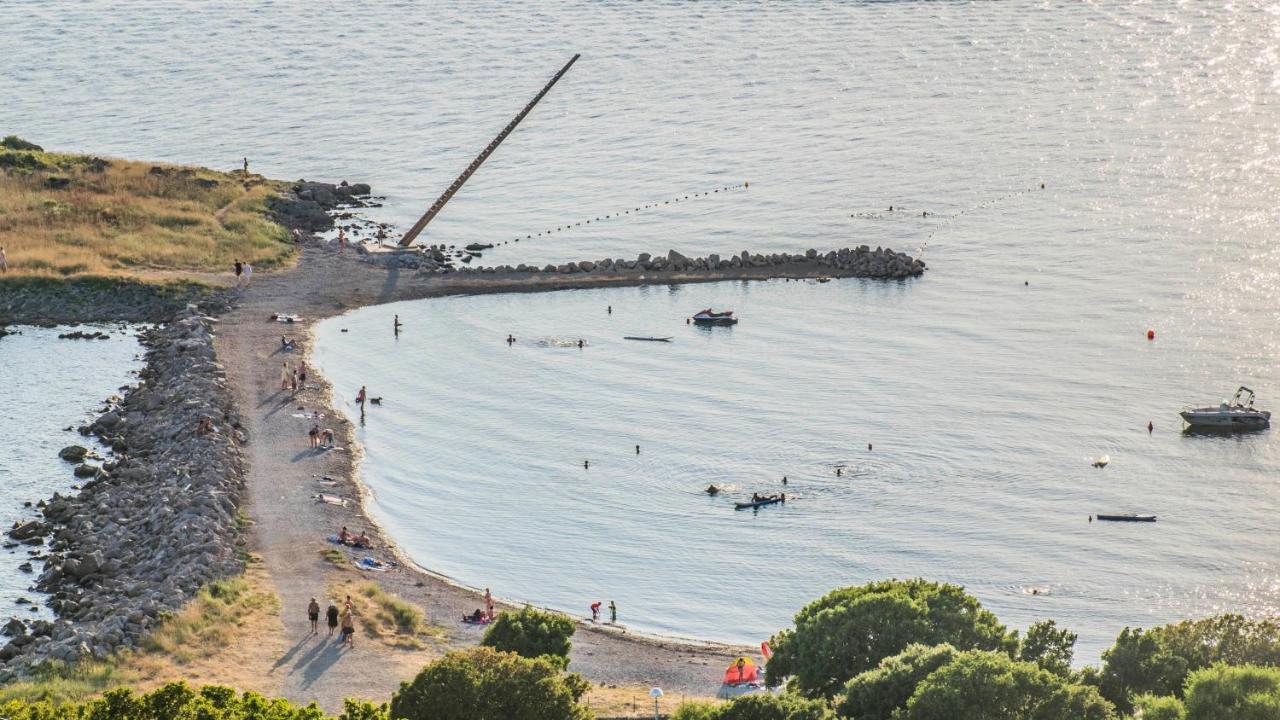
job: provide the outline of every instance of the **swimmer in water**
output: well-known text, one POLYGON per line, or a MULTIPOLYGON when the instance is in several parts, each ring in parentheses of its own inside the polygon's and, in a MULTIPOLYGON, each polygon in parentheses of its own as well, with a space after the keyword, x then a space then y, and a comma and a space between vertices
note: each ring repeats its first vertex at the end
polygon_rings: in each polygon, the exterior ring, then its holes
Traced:
POLYGON ((580 349, 584 348, 584 340, 580 339, 577 344, 578 348, 580 349))
POLYGON ((589 460, 584 460, 584 465, 583 463, 584 469, 589 469, 589 460))
POLYGON ((716 485, 712 484, 705 491, 707 494, 712 495, 718 494, 721 490, 716 485))
POLYGON ((838 467, 836 469, 836 476, 838 477, 842 476, 842 469, 838 467))
POLYGON ((510 345, 514 343, 516 340, 510 333, 506 339, 506 342, 510 345))

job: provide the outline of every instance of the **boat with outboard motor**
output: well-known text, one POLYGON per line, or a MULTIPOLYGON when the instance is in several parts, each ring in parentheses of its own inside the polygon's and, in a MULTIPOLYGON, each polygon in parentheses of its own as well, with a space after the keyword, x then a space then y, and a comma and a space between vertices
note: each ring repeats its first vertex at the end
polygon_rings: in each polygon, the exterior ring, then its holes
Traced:
POLYGON ((1157 516, 1153 515, 1123 514, 1099 514, 1095 516, 1099 521, 1141 522, 1156 522, 1157 516))
POLYGON ((732 310, 720 312, 716 312, 709 308, 698 312, 692 317, 693 323, 707 325, 732 325, 738 322, 732 310))
POLYGON ((1236 430, 1251 430, 1269 427, 1270 412, 1254 408, 1255 392, 1244 386, 1240 386, 1232 398, 1215 407, 1186 408, 1179 414, 1191 427, 1236 430))
POLYGON ((739 510, 751 508, 756 508, 777 503, 785 503, 786 499, 785 492, 784 494, 767 496, 753 495, 752 501, 746 502, 735 502, 735 509, 739 510))

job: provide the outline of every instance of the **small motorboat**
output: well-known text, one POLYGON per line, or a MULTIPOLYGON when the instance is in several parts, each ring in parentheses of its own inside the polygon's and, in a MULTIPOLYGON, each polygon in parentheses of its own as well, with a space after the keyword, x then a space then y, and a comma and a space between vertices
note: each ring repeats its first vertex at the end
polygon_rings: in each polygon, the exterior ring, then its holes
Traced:
POLYGON ((655 342, 669 342, 673 339, 670 337, 653 337, 631 336, 624 336, 625 340, 655 342))
POLYGON ((737 323, 738 319, 734 317, 733 311, 715 312, 709 308, 696 313, 692 318, 694 323, 708 325, 732 325, 737 323))
POLYGON ((785 503, 785 494, 775 496, 770 496, 746 502, 735 502, 735 509, 738 510, 753 508, 779 503, 785 503))
POLYGON ((1152 515, 1126 514, 1099 514, 1095 516, 1099 521, 1141 522, 1156 522, 1158 516, 1152 515))
POLYGON ((1192 427, 1231 430, 1253 430, 1269 427, 1270 412, 1253 407, 1255 394, 1252 390, 1241 385, 1232 398, 1215 407, 1191 408, 1184 409, 1179 415, 1192 427))

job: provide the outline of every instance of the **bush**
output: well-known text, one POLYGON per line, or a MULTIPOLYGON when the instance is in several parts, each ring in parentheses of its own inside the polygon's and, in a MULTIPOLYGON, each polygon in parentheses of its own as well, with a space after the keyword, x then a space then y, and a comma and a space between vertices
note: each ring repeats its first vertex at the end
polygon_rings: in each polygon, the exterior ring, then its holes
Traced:
POLYGON ((810 697, 832 697, 839 692, 846 681, 863 672, 875 668, 882 659, 901 652, 910 644, 937 645, 947 643, 961 650, 976 649, 1014 651, 1018 642, 995 617, 959 586, 916 580, 890 580, 837 590, 803 608, 795 617, 795 628, 772 637, 774 654, 767 666, 768 684, 777 686, 787 675, 793 675, 796 689, 810 697))
POLYGON ((957 652, 951 645, 928 646, 913 643, 900 654, 883 659, 877 668, 857 675, 845 685, 845 697, 838 709, 841 716, 855 718, 859 720, 890 720, 894 711, 905 706, 921 681, 954 658, 957 652))
POLYGON ((1208 668, 1195 671, 1188 678, 1185 695, 1186 720, 1274 720, 1280 717, 1280 669, 1250 665, 1234 666, 1219 664, 1208 668))
POLYGON ((550 656, 563 668, 567 666, 571 644, 570 640, 576 629, 574 622, 565 615, 538 610, 527 606, 517 613, 503 612, 490 624, 483 637, 481 645, 503 651, 513 652, 527 658, 550 656))
POLYGON ((40 146, 25 140, 15 135, 7 135, 0 142, 0 147, 7 148, 13 150, 30 151, 43 152, 43 148, 40 146))
POLYGON ((972 650, 959 655, 923 680, 905 706, 905 711, 894 714, 895 720, 951 720, 958 718, 989 720, 1109 720, 1115 717, 1114 708, 1094 688, 1074 684, 1031 663, 1012 660, 1007 654, 972 650))
POLYGON ((1019 660, 1036 663, 1039 667, 1064 677, 1070 676, 1075 643, 1078 636, 1064 629, 1059 630, 1052 619, 1034 623, 1028 630, 1019 650, 1019 660))
POLYGON ((1158 697, 1146 695, 1134 699, 1135 715, 1140 712, 1141 720, 1186 720, 1186 710, 1182 701, 1174 697, 1158 697))
POLYGON ((677 708, 670 720, 835 720, 836 716, 826 702, 804 698, 791 694, 772 694, 764 693, 744 696, 722 705, 699 702, 684 703, 677 708))
POLYGON ((1190 672, 1221 662, 1233 665, 1250 664, 1268 666, 1280 665, 1280 625, 1272 621, 1250 621, 1239 615, 1222 615, 1195 621, 1184 621, 1147 630, 1124 628, 1112 648, 1103 653, 1104 665, 1098 681, 1100 692, 1125 713, 1131 710, 1133 697, 1142 694, 1181 697, 1190 672))
MULTIPOLYGON (((208 686, 196 692, 181 682, 168 684, 147 694, 138 695, 124 688, 108 691, 100 698, 81 705, 69 704, 54 705, 44 701, 36 702, 11 701, 0 705, 0 716, 12 720, 176 720, 180 719, 205 720, 324 720, 324 714, 314 703, 303 707, 278 698, 268 698, 253 692, 238 694, 232 688, 208 686)), ((346 717, 342 720, 382 720, 374 717, 346 717)))
POLYGON ((588 686, 579 676, 562 674, 560 665, 545 657, 531 659, 481 646, 470 650, 450 652, 441 659, 428 665, 410 682, 405 682, 393 696, 390 705, 390 717, 400 720, 591 720, 591 712, 577 702, 588 686))

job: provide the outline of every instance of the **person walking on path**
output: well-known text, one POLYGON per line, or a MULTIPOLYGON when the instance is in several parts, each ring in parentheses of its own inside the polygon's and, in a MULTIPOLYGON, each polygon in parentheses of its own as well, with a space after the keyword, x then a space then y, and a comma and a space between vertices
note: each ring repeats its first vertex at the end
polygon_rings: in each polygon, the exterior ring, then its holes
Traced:
POLYGON ((316 599, 312 597, 308 606, 308 617, 310 624, 310 630, 311 634, 318 634, 318 624, 320 609, 320 607, 316 599))
POLYGON ((486 588, 484 594, 484 598, 487 616, 491 621, 495 618, 494 607, 495 609, 495 604, 489 588, 486 588))
POLYGON ((282 361, 281 378, 281 390, 288 389, 292 374, 287 361, 282 361))
POLYGON ((243 268, 243 275, 244 285, 247 286, 251 285, 253 270, 251 263, 244 263, 243 268))
POLYGON ((236 284, 239 285, 241 281, 242 277, 243 269, 243 264, 238 258, 234 263, 234 270, 236 278, 236 284))
POLYGON ((339 625, 339 610, 332 602, 328 607, 326 612, 328 628, 328 637, 332 637, 339 625))
POLYGON ((617 620, 617 607, 614 601, 612 599, 609 604, 610 618, 610 624, 616 624, 617 620))

